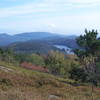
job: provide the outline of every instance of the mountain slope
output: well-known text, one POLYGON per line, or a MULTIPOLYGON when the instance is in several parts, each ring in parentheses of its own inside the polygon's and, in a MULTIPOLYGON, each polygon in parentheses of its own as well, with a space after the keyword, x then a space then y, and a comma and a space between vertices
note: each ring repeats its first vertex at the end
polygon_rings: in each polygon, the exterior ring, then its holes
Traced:
POLYGON ((57 37, 46 40, 46 43, 50 43, 54 45, 63 45, 73 49, 78 48, 79 48, 79 47, 76 42, 76 37, 73 38, 72 36, 72 38, 68 36, 69 37, 65 36, 67 37, 57 37))
POLYGON ((35 40, 43 39, 44 38, 56 36, 56 34, 54 34, 47 32, 26 32, 28 33, 23 33, 15 35, 14 34, 14 38, 18 41, 22 41, 35 40))
POLYGON ((13 48, 15 52, 20 53, 33 53, 31 52, 37 53, 35 52, 42 53, 47 53, 52 50, 57 50, 60 48, 57 48, 53 45, 60 45, 64 46, 63 45, 68 47, 69 48, 73 49, 78 48, 77 44, 76 43, 76 39, 75 41, 76 36, 72 36, 60 35, 54 34, 47 32, 27 32, 29 33, 24 33, 13 35, 4 34, 0 34, 0 46, 2 46, 6 47, 7 46, 9 48, 13 48))
POLYGON ((6 46, 12 43, 17 42, 21 42, 31 40, 40 40, 45 38, 49 38, 47 37, 51 38, 55 36, 59 36, 57 34, 53 34, 48 32, 28 32, 26 33, 22 33, 15 35, 1 34, 0 35, 0 46, 6 46))
POLYGON ((14 41, 12 37, 13 36, 11 36, 7 34, 0 34, 0 46, 2 46, 12 43, 14 41))
POLYGON ((91 100, 92 96, 93 98, 93 100, 99 100, 100 96, 100 88, 98 88, 94 87, 94 91, 95 92, 91 93, 91 87, 88 85, 82 84, 84 85, 79 85, 74 81, 69 79, 65 79, 51 75, 51 74, 44 73, 28 70, 17 66, 17 67, 11 64, 6 63, 4 62, 0 62, 0 99, 3 100, 91 100))
POLYGON ((42 40, 32 40, 24 42, 18 42, 8 45, 8 48, 13 48, 14 51, 18 53, 33 53, 31 52, 38 53, 36 52, 45 54, 52 50, 59 50, 63 52, 65 51, 61 50, 54 45, 65 46, 66 46, 66 47, 71 49, 72 50, 76 48, 79 48, 77 44, 75 39, 71 39, 60 37, 53 37, 51 38, 46 38, 42 40))
POLYGON ((54 50, 58 50, 58 49, 49 43, 43 42, 45 41, 36 40, 32 40, 30 41, 22 42, 14 43, 10 45, 8 45, 8 48, 12 48, 16 53, 36 53, 47 54, 49 51, 54 50))

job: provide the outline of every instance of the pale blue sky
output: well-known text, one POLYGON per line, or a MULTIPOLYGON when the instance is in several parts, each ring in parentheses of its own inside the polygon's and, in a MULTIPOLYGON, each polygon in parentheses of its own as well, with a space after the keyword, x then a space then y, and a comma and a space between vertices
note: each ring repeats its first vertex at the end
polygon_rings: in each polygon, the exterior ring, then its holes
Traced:
POLYGON ((99 32, 100 28, 100 0, 0 0, 0 33, 5 33, 14 34, 24 32, 32 32, 40 31, 57 33, 66 34, 79 34, 84 33, 84 29, 86 28, 91 29, 97 29, 99 32))

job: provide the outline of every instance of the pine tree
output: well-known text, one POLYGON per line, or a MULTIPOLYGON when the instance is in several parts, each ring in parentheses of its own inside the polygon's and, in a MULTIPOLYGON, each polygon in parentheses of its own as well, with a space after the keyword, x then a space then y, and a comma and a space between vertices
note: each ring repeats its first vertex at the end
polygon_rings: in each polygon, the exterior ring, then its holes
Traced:
POLYGON ((82 48, 80 49, 76 49, 75 52, 79 58, 80 62, 84 67, 85 72, 88 73, 88 77, 89 81, 90 81, 95 85, 97 85, 97 77, 98 75, 96 69, 96 64, 98 60, 99 62, 100 58, 99 60, 100 54, 100 37, 98 37, 98 33, 96 29, 96 32, 95 30, 89 31, 88 32, 86 28, 85 30, 85 34, 80 36, 80 37, 77 38, 77 44, 82 48))

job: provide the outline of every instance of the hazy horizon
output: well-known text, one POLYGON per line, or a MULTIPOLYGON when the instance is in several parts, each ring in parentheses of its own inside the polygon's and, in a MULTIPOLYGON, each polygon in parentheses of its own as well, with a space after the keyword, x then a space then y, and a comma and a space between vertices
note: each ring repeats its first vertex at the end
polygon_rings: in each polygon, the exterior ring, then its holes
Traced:
POLYGON ((58 35, 60 35, 65 36, 63 35, 68 36, 79 36, 79 34, 69 34, 59 33, 47 32, 37 31, 35 32, 21 32, 13 34, 5 32, 0 33, 0 35, 3 34, 4 35, 5 34, 13 36, 14 35, 24 34, 27 33, 27 34, 31 33, 35 34, 33 33, 40 33, 38 32, 43 33, 48 33, 58 35))
POLYGON ((7 33, 13 35, 13 34, 17 34, 25 32, 48 32, 61 34, 72 35, 76 35, 83 34, 85 29, 86 28, 90 30, 93 29, 97 29, 99 33, 100 31, 100 19, 99 21, 100 15, 100 1, 98 0, 83 0, 85 1, 79 0, 39 0, 1 0, 0 5, 0 33, 7 33))

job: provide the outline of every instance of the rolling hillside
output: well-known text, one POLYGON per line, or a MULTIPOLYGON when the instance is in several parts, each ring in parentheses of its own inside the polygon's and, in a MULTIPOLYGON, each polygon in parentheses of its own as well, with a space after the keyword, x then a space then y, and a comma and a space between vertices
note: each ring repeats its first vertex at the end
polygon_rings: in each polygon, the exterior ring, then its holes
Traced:
POLYGON ((25 69, 17 66, 17 67, 9 63, 9 64, 4 62, 0 62, 0 99, 3 100, 92 100, 93 97, 93 100, 99 100, 100 98, 100 94, 99 96, 100 90, 99 88, 94 88, 94 92, 92 92, 91 88, 92 87, 85 84, 77 84, 75 81, 67 79, 60 78, 46 73, 44 73, 28 70, 25 69))
POLYGON ((38 53, 45 54, 52 50, 58 50, 58 49, 49 43, 48 43, 41 41, 37 40, 39 41, 34 40, 32 41, 22 42, 14 43, 8 46, 8 48, 12 48, 16 53, 38 53))
POLYGON ((61 49, 56 47, 55 45, 62 46, 63 47, 64 45, 67 49, 68 48, 72 50, 76 48, 79 48, 77 44, 76 45, 76 40, 74 39, 65 38, 61 37, 54 37, 52 38, 47 39, 49 38, 47 38, 43 40, 32 40, 24 42, 19 42, 13 43, 9 45, 8 44, 8 48, 12 48, 15 52, 19 53, 23 53, 21 52, 26 53, 33 53, 31 52, 38 53, 36 52, 44 54, 45 52, 45 54, 52 50, 59 50, 63 52, 68 53, 64 51, 66 51, 65 48, 61 49))

